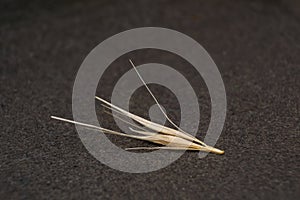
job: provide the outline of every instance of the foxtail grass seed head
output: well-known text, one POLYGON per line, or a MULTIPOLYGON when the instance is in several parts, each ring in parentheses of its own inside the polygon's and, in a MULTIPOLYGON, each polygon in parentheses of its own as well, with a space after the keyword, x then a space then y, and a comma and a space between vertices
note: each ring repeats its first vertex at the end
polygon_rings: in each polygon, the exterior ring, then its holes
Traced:
POLYGON ((125 137, 141 140, 148 141, 157 144, 163 145, 165 146, 149 147, 137 147, 127 148, 124 150, 157 150, 161 149, 170 150, 179 150, 198 151, 211 152, 217 154, 224 154, 224 151, 213 147, 206 144, 190 134, 179 128, 167 115, 164 111, 156 98, 148 87, 140 74, 131 60, 128 60, 136 72, 139 78, 150 94, 162 113, 166 118, 176 129, 164 126, 150 121, 120 108, 101 98, 96 96, 95 98, 102 103, 101 105, 106 108, 117 113, 120 116, 115 116, 119 119, 131 126, 129 129, 134 133, 140 135, 127 134, 111 130, 101 127, 88 124, 54 116, 51 116, 51 118, 57 120, 82 126, 91 129, 100 131, 106 134, 112 134, 125 137), (127 117, 144 126, 144 127, 139 126, 135 124, 131 123, 124 119, 124 117, 127 117), (134 127, 140 129, 138 130, 131 128, 134 127))

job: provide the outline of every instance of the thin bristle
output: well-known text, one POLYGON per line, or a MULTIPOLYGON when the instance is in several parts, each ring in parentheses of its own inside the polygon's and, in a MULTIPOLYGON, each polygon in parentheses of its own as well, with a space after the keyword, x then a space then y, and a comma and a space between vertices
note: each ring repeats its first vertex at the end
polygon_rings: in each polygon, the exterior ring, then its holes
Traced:
POLYGON ((148 128, 154 130, 154 131, 163 133, 169 135, 175 135, 182 138, 192 141, 194 141, 204 146, 208 146, 207 145, 193 136, 179 131, 162 125, 152 122, 141 117, 133 114, 118 107, 101 98, 96 96, 95 98, 103 103, 104 103, 121 112, 128 117, 129 117, 148 128))
POLYGON ((192 142, 179 137, 168 135, 148 132, 138 131, 131 129, 132 130, 138 133, 140 133, 148 136, 139 136, 126 134, 104 128, 97 126, 84 123, 71 120, 59 117, 53 116, 50 118, 78 125, 88 128, 99 130, 105 133, 117 135, 131 138, 136 139, 143 140, 151 142, 158 144, 166 145, 166 147, 162 148, 160 147, 156 149, 163 149, 186 150, 196 150, 200 151, 213 152, 218 154, 222 154, 225 152, 220 150, 213 147, 199 145, 192 142), (170 145, 172 146, 167 146, 170 145))
POLYGON ((125 148, 125 150, 187 150, 198 151, 198 149, 191 148, 187 148, 173 147, 167 147, 163 146, 161 147, 137 147, 125 148))
MULTIPOLYGON (((117 115, 113 115, 113 114, 107 111, 103 111, 106 113, 112 116, 117 118, 123 122, 134 127, 142 130, 147 131, 146 129, 130 122, 124 119, 117 115)), ((130 127, 129 128, 130 130, 130 127)))
POLYGON ((171 124, 176 128, 182 132, 186 133, 187 135, 187 133, 178 127, 167 115, 162 108, 157 99, 152 92, 145 82, 144 80, 138 71, 136 67, 130 58, 129 61, 137 74, 139 78, 142 82, 144 86, 145 86, 149 93, 152 97, 154 101, 155 101, 159 108, 162 113, 171 124))

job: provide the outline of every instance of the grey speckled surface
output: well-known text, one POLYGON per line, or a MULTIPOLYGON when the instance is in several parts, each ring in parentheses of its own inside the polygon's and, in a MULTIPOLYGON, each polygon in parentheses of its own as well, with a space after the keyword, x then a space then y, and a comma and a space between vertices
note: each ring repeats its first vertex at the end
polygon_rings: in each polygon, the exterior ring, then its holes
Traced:
MULTIPOLYGON (((0 9, 0 139, 0 199, 7 199, 158 199, 295 199, 300 195, 299 184, 299 141, 300 35, 299 14, 292 1, 285 3, 278 1, 169 1, 88 1, 66 1, 28 2, 20 1, 2 1, 0 9), (205 47, 217 64, 222 75, 227 92, 228 104, 227 118, 224 129, 217 146, 227 151, 223 156, 211 155, 199 160, 196 153, 187 152, 181 158, 171 165, 158 171, 146 174, 129 174, 113 170, 94 159, 83 146, 73 126, 49 120, 50 113, 71 118, 71 96, 73 82, 77 71, 85 56, 99 43, 108 37, 121 31, 142 26, 159 26, 178 30, 192 37, 205 47)), ((199 135, 200 139, 207 128, 210 117, 209 97, 201 79, 180 60, 176 56, 152 51, 132 52, 117 60, 109 71, 112 79, 101 80, 98 92, 109 97, 114 81, 130 67, 125 61, 128 55, 139 64, 156 61, 171 65, 184 73, 198 92, 202 113, 199 135)), ((135 94, 131 109, 138 114, 147 116, 147 109, 154 103, 142 88, 135 94), (138 107, 134 102, 145 102, 138 107)), ((159 98, 175 121, 179 119, 178 102, 167 92, 159 98)), ((110 137, 112 141, 121 146, 125 146, 130 142, 136 145, 145 144, 141 142, 110 137)), ((112 129, 118 129, 111 119, 105 117, 104 125, 112 129)), ((153 85, 153 91, 157 93, 162 89, 153 85)))

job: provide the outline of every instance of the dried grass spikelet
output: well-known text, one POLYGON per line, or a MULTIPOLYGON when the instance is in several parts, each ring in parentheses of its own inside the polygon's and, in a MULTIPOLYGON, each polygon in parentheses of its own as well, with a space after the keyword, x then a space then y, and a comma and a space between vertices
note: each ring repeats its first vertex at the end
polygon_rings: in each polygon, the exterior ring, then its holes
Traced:
POLYGON ((118 118, 124 122, 141 130, 132 129, 131 127, 129 128, 132 132, 140 134, 139 135, 127 134, 88 124, 75 121, 54 116, 50 117, 54 119, 83 126, 89 128, 101 131, 107 134, 111 134, 142 140, 148 141, 154 143, 163 145, 165 146, 151 147, 142 147, 126 148, 126 150, 155 150, 159 149, 178 150, 186 150, 199 151, 212 152, 218 154, 224 154, 224 151, 213 147, 206 144, 195 137, 189 134, 182 130, 168 117, 151 91, 148 87, 139 73, 131 60, 129 60, 131 64, 135 70, 140 79, 160 109, 162 113, 166 118, 177 130, 172 128, 167 127, 150 121, 120 108, 99 97, 95 98, 100 101, 104 107, 116 112, 121 116, 114 115, 118 118), (130 118, 135 121, 144 126, 145 127, 141 127, 131 123, 121 117, 126 117, 130 118))

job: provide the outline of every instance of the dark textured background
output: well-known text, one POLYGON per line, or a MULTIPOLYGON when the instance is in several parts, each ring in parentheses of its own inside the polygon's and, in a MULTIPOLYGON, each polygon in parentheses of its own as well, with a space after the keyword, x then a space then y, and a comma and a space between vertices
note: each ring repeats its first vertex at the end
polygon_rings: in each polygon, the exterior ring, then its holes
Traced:
MULTIPOLYGON (((158 199, 295 199, 300 196, 299 181, 299 136, 300 40, 299 1, 179 1, 175 0, 153 1, 40 1, 4 0, 0 5, 0 167, 0 199, 108 199, 158 199), (189 35, 205 47, 216 63, 222 75, 227 92, 228 104, 227 117, 223 132, 216 146, 225 150, 227 154, 220 156, 211 154, 203 159, 198 159, 197 153, 187 152, 178 160, 166 168, 147 174, 130 174, 116 171, 102 164, 90 155, 82 144, 73 126, 48 119, 51 114, 68 117, 72 117, 71 104, 72 88, 76 73, 85 56, 100 42, 112 35, 125 30, 142 26, 156 26, 174 29, 189 35)), ((156 61, 177 67, 194 85, 201 103, 201 120, 199 135, 200 139, 207 128, 210 117, 209 97, 202 80, 182 61, 175 56, 152 51, 131 53, 115 62, 110 70, 111 77, 101 80, 99 91, 101 95, 109 98, 113 84, 120 75, 130 68, 126 60, 129 55, 138 64, 156 61)), ((136 113, 147 117, 147 108, 154 103, 142 88, 135 93, 131 109, 136 113), (144 102, 139 107, 133 102, 144 102)), ((179 118, 178 103, 166 89, 152 85, 153 92, 166 91, 158 96, 176 122, 179 118)), ((141 142, 110 137, 116 144, 123 146, 131 142, 135 145, 145 144, 141 142)), ((103 124, 110 129, 118 129, 112 120, 107 117, 103 124)))

